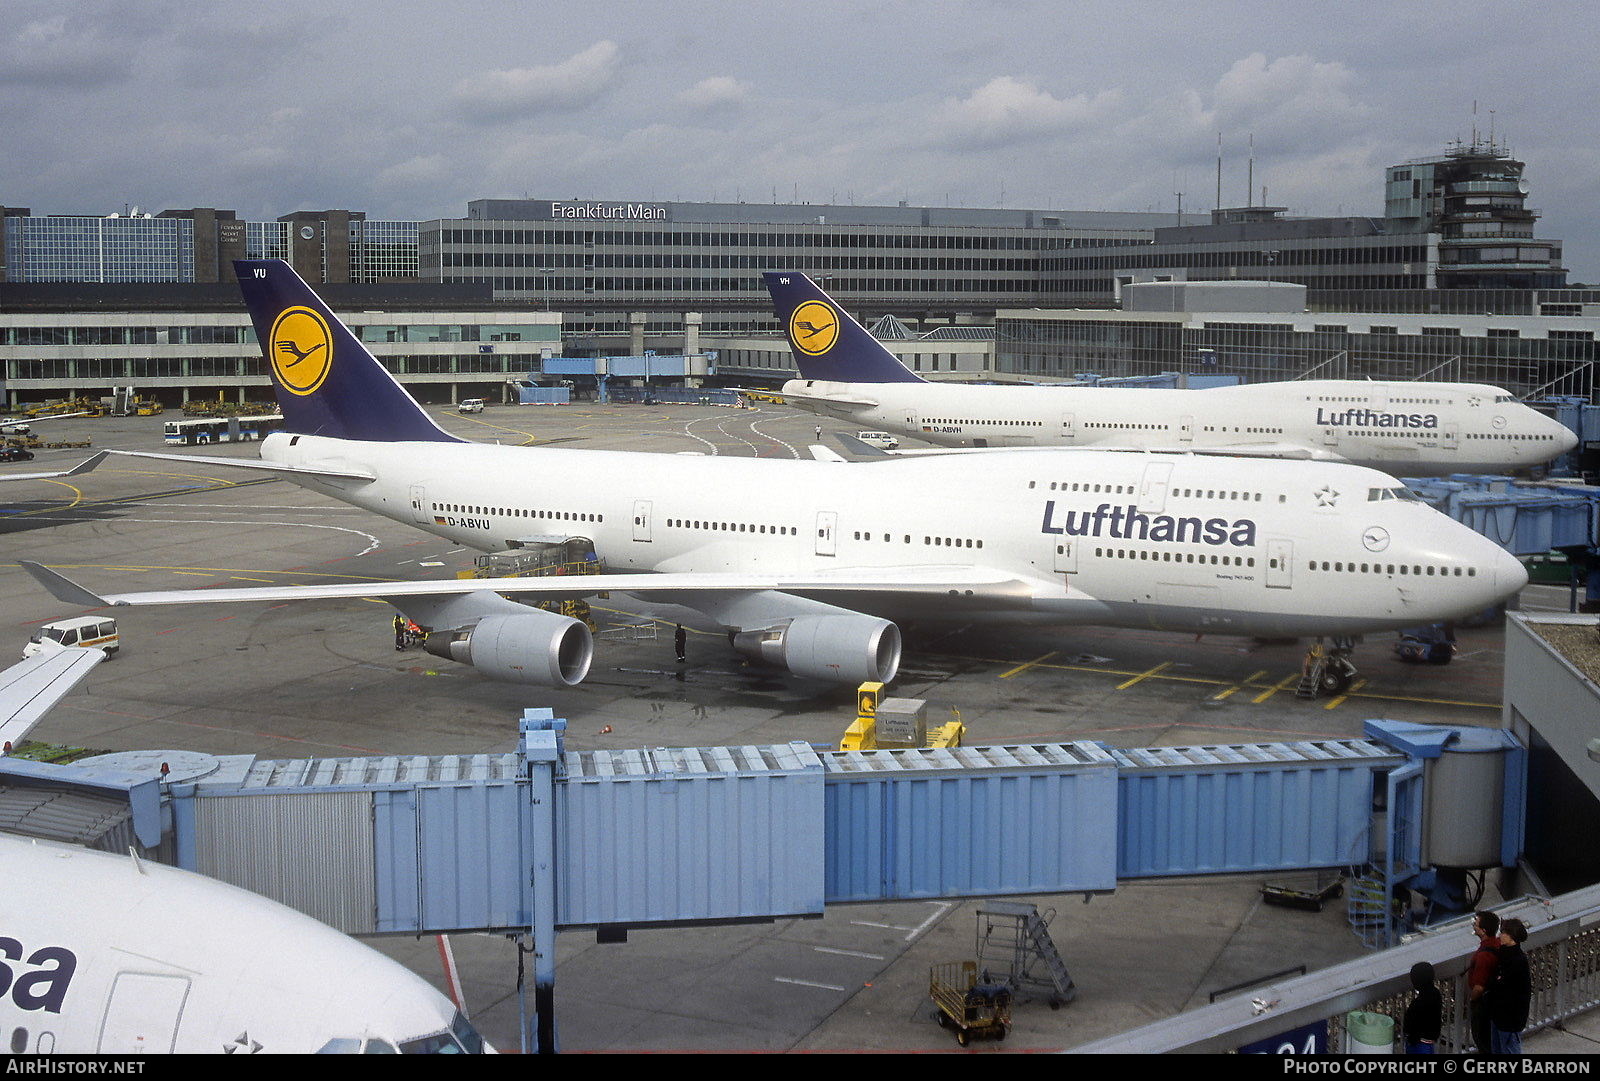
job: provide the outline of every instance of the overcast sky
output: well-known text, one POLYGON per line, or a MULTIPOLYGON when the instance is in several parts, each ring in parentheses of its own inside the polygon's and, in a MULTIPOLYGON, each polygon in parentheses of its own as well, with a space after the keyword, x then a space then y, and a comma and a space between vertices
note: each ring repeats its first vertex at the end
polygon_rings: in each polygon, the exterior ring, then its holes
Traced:
POLYGON ((161 0, 0 0, 0 203, 48 215, 216 206, 261 221, 300 209, 355 208, 374 218, 414 220, 463 216, 468 199, 490 197, 787 201, 1169 211, 1208 211, 1215 203, 1218 132, 1224 147, 1223 204, 1246 202, 1247 137, 1255 138, 1254 193, 1296 215, 1383 214, 1382 169, 1490 132, 1526 164, 1531 206, 1543 211, 1537 235, 1562 239, 1573 281, 1600 282, 1600 116, 1595 109, 1600 19, 1583 3, 1258 3, 959 0, 774 3, 717 0, 485 2, 165 2, 161 0))

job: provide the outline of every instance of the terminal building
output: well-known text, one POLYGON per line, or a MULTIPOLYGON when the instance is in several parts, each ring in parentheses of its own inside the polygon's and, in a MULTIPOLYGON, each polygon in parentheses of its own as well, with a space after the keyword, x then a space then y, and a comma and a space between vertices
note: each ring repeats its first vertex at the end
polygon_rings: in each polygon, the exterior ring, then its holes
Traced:
POLYGON ((759 273, 788 267, 808 273, 867 325, 888 316, 881 333, 912 367, 937 378, 1041 379, 1195 371, 1277 379, 1311 370, 1395 377, 1426 373, 1589 397, 1600 289, 1567 288, 1560 241, 1536 238, 1521 163, 1499 146, 1477 142, 1385 170, 1383 216, 1290 218, 1281 207, 1251 206, 1191 214, 813 204, 497 199, 472 200, 464 218, 378 222, 355 210, 302 211, 270 222, 241 221, 235 211, 209 208, 92 217, 36 215, 0 207, 0 384, 7 406, 129 385, 171 399, 195 390, 244 397, 269 385, 230 277, 233 258, 285 258, 353 323, 372 327, 376 349, 403 380, 441 385, 425 392, 488 397, 507 380, 551 381, 545 358, 716 354, 709 381, 780 381, 795 374, 759 273), (1296 311, 1253 310, 1245 295, 1181 291, 1162 313, 1125 301, 1124 288, 1140 282, 1243 283, 1256 280, 1301 286, 1296 311))

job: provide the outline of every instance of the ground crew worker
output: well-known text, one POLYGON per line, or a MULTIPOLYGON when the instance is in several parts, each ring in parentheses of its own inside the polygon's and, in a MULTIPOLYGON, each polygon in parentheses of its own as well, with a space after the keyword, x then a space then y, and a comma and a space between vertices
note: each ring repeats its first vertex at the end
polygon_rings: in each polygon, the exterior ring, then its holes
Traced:
POLYGON ((401 615, 397 613, 394 618, 393 622, 395 639, 395 649, 400 652, 406 648, 406 636, 407 628, 405 619, 401 615))
POLYGON ((677 662, 681 664, 686 662, 686 632, 680 624, 675 627, 674 642, 677 662))

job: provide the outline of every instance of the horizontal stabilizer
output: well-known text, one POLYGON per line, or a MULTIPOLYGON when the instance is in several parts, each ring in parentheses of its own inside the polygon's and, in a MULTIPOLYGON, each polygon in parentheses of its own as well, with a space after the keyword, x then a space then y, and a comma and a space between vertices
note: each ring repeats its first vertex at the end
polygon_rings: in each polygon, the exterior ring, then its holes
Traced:
POLYGON ((367 470, 330 464, 325 466, 307 465, 296 466, 269 462, 255 459, 115 450, 102 453, 195 465, 238 468, 287 476, 304 476, 370 482, 376 478, 367 470))

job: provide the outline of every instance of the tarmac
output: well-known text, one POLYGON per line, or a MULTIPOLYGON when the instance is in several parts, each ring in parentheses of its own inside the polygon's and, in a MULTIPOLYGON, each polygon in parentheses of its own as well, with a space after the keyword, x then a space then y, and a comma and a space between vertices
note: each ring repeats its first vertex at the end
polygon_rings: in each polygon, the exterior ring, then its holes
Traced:
MULTIPOLYGON (((834 745, 854 717, 854 691, 821 686, 746 663, 690 611, 614 597, 595 606, 601 629, 592 676, 577 689, 501 685, 425 654, 394 650, 390 607, 371 601, 118 610, 123 649, 52 712, 34 738, 94 750, 175 749, 276 758, 510 751, 523 709, 543 705, 568 720, 569 749, 811 742, 834 745), (688 664, 673 662, 672 626, 689 630, 688 664)), ((1348 695, 1313 702, 1293 697, 1304 645, 1089 628, 992 630, 907 628, 905 661, 892 693, 930 702, 930 721, 960 715, 970 744, 1098 740, 1121 748, 1359 737, 1365 718, 1497 726, 1500 722, 1501 632, 1493 627, 1462 630, 1459 656, 1449 667, 1402 665, 1379 639, 1357 652, 1361 678, 1348 695)), ((601 944, 582 931, 560 935, 555 996, 560 1047, 569 1051, 956 1051, 928 1008, 928 966, 975 956, 979 900, 831 906, 820 920, 632 931, 624 943, 601 944)), ((16 656, 35 623, 80 614, 47 596, 13 561, 39 560, 99 590, 454 577, 476 554, 281 482, 219 468, 114 458, 92 473, 64 480, 0 484, 0 655, 16 656)), ((972 1045, 974 1054, 1064 1050, 1205 1004, 1213 994, 1304 966, 1310 970, 1364 954, 1337 901, 1313 913, 1263 904, 1262 885, 1316 885, 1314 873, 1128 881, 1110 895, 1035 897, 1078 990, 1070 1004, 1019 1003, 1007 1041, 972 1045)), ((436 409, 447 428, 483 441, 776 457, 805 456, 816 418, 781 408, 578 405, 491 409, 473 417, 436 409)), ((518 1048, 517 949, 497 935, 451 937, 470 1018, 496 1047, 518 1048)), ((76 418, 35 425, 44 439, 92 439, 94 447, 163 451, 161 424, 179 413, 155 418, 76 418)), ((445 988, 437 942, 380 936, 366 941, 445 988)), ((1593 1052, 1600 1036, 1590 1016, 1527 1040, 1529 1050, 1593 1052)), ((65 468, 91 451, 54 449, 0 473, 65 468)), ((1524 603, 1564 608, 1559 591, 1529 590, 1524 603)), ((253 459, 251 445, 200 448, 253 459)))

